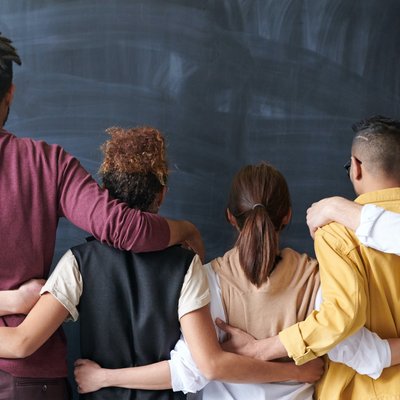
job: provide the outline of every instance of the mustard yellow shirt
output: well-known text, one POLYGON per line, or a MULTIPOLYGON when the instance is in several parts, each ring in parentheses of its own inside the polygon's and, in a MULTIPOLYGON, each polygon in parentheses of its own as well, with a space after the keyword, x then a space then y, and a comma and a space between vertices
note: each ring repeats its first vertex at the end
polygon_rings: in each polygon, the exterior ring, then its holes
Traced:
MULTIPOLYGON (((318 356, 324 355, 338 343, 364 326, 373 331, 383 338, 400 337, 400 256, 383 253, 361 245, 354 233, 338 223, 331 223, 318 230, 315 237, 315 250, 319 263, 323 302, 319 312, 315 311, 304 321, 296 324, 282 331, 279 336, 289 355, 298 364, 302 364, 318 356)), ((366 400, 373 399, 387 400, 392 399, 400 399, 400 366, 395 366, 385 369, 380 378, 376 380, 360 374, 342 364, 329 362, 324 376, 318 385, 316 398, 325 400, 348 399, 366 400)), ((400 212, 400 187, 362 194, 355 201, 362 204, 373 203, 391 211, 400 212)))

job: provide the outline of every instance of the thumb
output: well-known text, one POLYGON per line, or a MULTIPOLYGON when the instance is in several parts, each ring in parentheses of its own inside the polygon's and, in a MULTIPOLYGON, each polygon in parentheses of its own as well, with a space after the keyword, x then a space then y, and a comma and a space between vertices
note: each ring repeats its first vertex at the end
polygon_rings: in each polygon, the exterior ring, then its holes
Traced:
POLYGON ((75 367, 81 366, 86 364, 88 360, 86 359, 77 359, 74 364, 75 367))
POLYGON ((219 318, 216 318, 215 322, 219 329, 220 328, 222 330, 227 333, 231 333, 232 332, 234 328, 229 325, 219 318))

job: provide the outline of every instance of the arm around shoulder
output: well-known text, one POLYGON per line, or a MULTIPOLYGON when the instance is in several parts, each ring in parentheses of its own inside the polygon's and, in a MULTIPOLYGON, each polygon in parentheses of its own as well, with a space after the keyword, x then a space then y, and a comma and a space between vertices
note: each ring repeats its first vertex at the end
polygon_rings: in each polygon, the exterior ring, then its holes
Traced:
POLYGON ((50 336, 58 329, 68 314, 68 311, 50 294, 45 294, 39 300, 21 324, 16 327, 0 327, 0 357, 7 358, 24 358, 32 354, 47 341, 50 336))
POLYGON ((289 355, 295 360, 296 364, 301 364, 311 359, 325 354, 341 341, 355 332, 365 324, 367 303, 366 299, 365 278, 359 268, 360 262, 354 248, 353 251, 344 249, 340 237, 344 228, 337 225, 335 231, 331 225, 316 232, 315 248, 320 267, 321 284, 324 300, 319 311, 314 311, 303 321, 283 330, 279 336, 289 355))
POLYGON ((341 197, 336 196, 320 200, 312 205, 307 211, 307 223, 312 237, 313 237, 317 229, 333 221, 340 223, 350 229, 355 230, 359 225, 362 206, 354 202, 341 197))

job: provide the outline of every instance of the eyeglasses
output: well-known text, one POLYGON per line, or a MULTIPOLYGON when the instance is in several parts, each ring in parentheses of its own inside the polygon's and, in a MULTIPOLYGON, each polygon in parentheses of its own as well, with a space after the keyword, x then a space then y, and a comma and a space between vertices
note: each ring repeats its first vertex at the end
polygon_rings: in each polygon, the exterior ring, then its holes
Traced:
MULTIPOLYGON (((350 177, 350 172, 351 162, 351 158, 344 166, 345 169, 347 173, 348 177, 350 177)), ((353 156, 352 157, 355 161, 356 162, 360 164, 362 164, 362 161, 361 161, 357 158, 353 156)))
POLYGON ((348 177, 350 177, 350 172, 351 162, 351 158, 344 166, 345 169, 348 177))

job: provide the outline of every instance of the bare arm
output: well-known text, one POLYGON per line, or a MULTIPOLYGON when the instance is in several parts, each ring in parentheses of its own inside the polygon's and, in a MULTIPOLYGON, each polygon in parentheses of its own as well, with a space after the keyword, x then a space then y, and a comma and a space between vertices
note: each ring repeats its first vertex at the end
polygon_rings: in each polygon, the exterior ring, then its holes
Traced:
POLYGON ((246 332, 238 328, 232 326, 217 318, 216 323, 218 327, 228 334, 229 340, 221 344, 222 348, 226 351, 262 360, 270 360, 287 356, 287 352, 277 336, 258 340, 246 332))
POLYGON ((0 327, 0 357, 7 358, 23 358, 28 356, 35 352, 40 347, 41 347, 63 322, 67 316, 68 312, 61 303, 50 294, 46 292, 39 300, 21 324, 16 327, 0 327))
MULTIPOLYGON (((314 382, 321 377, 323 370, 323 361, 319 359, 310 362, 303 366, 297 366, 292 363, 279 363, 265 362, 225 352, 221 348, 217 340, 215 331, 207 306, 185 315, 181 319, 182 329, 188 341, 194 359, 201 372, 209 379, 221 380, 246 383, 272 382, 292 380, 303 382, 314 382)), ((128 388, 156 390, 171 388, 170 368, 167 362, 161 362, 141 367, 137 367, 111 370, 102 368, 91 360, 78 360, 75 367, 75 378, 79 387, 79 393, 85 393, 95 391, 104 387, 115 386, 128 388)))
POLYGON ((360 223, 360 218, 362 206, 354 202, 341 197, 330 197, 313 204, 307 211, 307 224, 309 228, 311 236, 314 237, 314 234, 317 229, 322 226, 333 221, 337 222, 352 230, 356 230, 360 223))
POLYGON ((397 338, 388 339, 388 340, 391 351, 391 366, 395 365, 400 364, 400 339, 398 338, 397 338))
POLYGON ((170 369, 167 361, 160 362, 141 367, 114 369, 101 368, 98 364, 90 360, 84 359, 80 359, 75 362, 75 368, 74 373, 79 393, 86 393, 96 391, 105 387, 119 387, 133 389, 156 390, 171 389, 170 369))
MULTIPOLYGON (((191 353, 199 369, 208 380, 220 380, 239 383, 254 383, 277 382, 292 380, 299 381, 309 381, 301 376, 304 372, 292 363, 284 363, 266 362, 223 351, 218 343, 215 331, 208 308, 207 306, 185 315, 181 319, 181 325, 184 337, 188 344, 191 353)), ((310 369, 314 367, 314 372, 308 371, 310 381, 318 380, 322 371, 322 361, 317 359, 316 364, 310 365, 310 369)))
POLYGON ((193 224, 188 221, 179 221, 167 219, 168 227, 169 225, 170 235, 169 246, 176 244, 181 244, 185 245, 191 249, 199 255, 200 259, 204 262, 205 254, 205 250, 203 242, 200 233, 197 228, 193 224))
POLYGON ((32 279, 22 285, 18 289, 12 290, 8 290, 0 291, 0 316, 12 314, 27 314, 39 299, 39 293, 42 287, 45 282, 43 279, 32 279))

